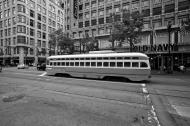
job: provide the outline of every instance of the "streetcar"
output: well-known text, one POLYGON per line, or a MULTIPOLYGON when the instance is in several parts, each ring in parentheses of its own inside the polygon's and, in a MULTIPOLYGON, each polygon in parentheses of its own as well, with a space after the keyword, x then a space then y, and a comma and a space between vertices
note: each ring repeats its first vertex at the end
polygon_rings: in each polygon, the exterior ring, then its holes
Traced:
POLYGON ((47 75, 50 75, 63 74, 75 77, 90 78, 96 78, 103 79, 109 77, 120 77, 128 79, 132 81, 149 81, 151 76, 151 70, 149 61, 149 57, 145 54, 141 53, 123 53, 111 52, 107 52, 99 51, 101 52, 94 51, 94 52, 86 54, 63 55, 57 55, 48 57, 47 60, 46 69, 47 75))

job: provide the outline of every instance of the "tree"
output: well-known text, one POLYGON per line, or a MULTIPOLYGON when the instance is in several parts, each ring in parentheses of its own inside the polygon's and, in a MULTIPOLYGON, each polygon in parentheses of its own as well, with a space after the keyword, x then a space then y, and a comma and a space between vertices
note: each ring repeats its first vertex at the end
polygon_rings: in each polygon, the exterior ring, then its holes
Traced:
POLYGON ((49 41, 50 47, 50 51, 51 53, 51 49, 54 48, 55 52, 55 55, 57 55, 58 51, 58 46, 62 51, 63 49, 65 53, 73 53, 74 49, 73 39, 72 41, 72 39, 68 37, 67 33, 64 33, 62 29, 59 29, 55 31, 49 35, 50 39, 49 41))
POLYGON ((120 23, 122 23, 118 20, 118 16, 114 13, 111 13, 109 17, 110 29, 110 33, 109 42, 111 42, 112 44, 112 50, 114 50, 115 46, 114 47, 115 43, 114 42, 117 40, 119 40, 119 38, 122 38, 122 34, 119 29, 119 26, 121 26, 120 23))
POLYGON ((94 36, 92 32, 92 38, 91 36, 90 38, 88 33, 85 33, 85 36, 84 34, 82 39, 80 39, 80 54, 81 52, 81 44, 83 47, 83 53, 87 52, 92 51, 98 50, 98 41, 94 36))
POLYGON ((62 51, 63 49, 65 54, 66 53, 72 54, 74 51, 74 43, 72 39, 68 37, 67 33, 62 33, 64 34, 59 35, 58 40, 58 45, 62 51))
POLYGON ((123 20, 119 23, 114 20, 114 26, 113 24, 114 30, 111 31, 113 32, 112 35, 113 36, 112 38, 113 40, 117 40, 122 42, 124 41, 130 44, 130 52, 134 51, 133 50, 133 45, 138 42, 139 36, 142 30, 143 26, 143 15, 138 12, 139 11, 133 12, 131 14, 131 12, 127 10, 123 10, 122 17, 123 20))

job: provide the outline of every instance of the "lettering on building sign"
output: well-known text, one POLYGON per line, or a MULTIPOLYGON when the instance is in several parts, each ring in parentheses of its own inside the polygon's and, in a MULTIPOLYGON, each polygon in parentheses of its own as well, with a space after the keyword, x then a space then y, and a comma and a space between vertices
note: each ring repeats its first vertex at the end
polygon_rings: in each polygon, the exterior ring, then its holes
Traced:
POLYGON ((165 52, 169 51, 169 47, 170 49, 170 51, 178 51, 178 45, 176 44, 169 44, 171 45, 167 44, 160 44, 158 45, 149 45, 135 46, 133 48, 134 51, 139 52, 165 52))
POLYGON ((78 11, 78 0, 73 0, 73 15, 75 19, 77 19, 78 11))

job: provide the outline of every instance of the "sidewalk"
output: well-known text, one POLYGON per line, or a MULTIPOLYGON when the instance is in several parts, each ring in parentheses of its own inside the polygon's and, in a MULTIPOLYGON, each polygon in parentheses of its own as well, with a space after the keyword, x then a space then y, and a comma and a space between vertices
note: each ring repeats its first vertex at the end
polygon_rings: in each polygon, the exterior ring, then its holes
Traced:
POLYGON ((190 78, 190 70, 185 71, 187 72, 183 72, 173 71, 172 73, 168 74, 167 72, 156 70, 151 70, 151 74, 154 75, 161 75, 174 76, 189 76, 190 78))

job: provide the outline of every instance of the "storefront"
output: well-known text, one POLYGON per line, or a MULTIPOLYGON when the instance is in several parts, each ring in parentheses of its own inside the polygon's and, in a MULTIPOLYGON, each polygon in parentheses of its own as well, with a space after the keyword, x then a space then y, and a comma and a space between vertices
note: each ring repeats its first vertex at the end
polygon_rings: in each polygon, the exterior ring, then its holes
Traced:
POLYGON ((168 68, 169 67, 171 67, 171 70, 177 71, 180 65, 183 65, 187 67, 190 67, 190 45, 182 45, 170 44, 172 45, 164 44, 160 44, 158 45, 150 45, 134 46, 134 49, 132 49, 136 52, 142 52, 147 54, 150 58, 150 60, 151 68, 157 70, 164 70, 168 68), (170 52, 169 50, 170 48, 170 52), (172 61, 169 61, 170 60, 172 61))

